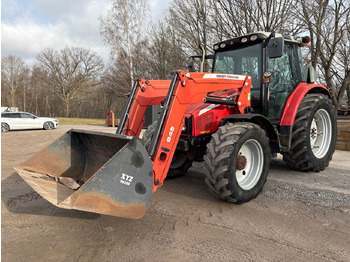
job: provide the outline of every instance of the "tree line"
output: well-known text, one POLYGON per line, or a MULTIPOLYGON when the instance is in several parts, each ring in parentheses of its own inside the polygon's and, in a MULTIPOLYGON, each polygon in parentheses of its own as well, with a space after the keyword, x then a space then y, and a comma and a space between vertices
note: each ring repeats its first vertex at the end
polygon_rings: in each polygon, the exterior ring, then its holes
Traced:
MULTIPOLYGON (((100 17, 100 33, 103 40, 110 48, 110 61, 104 65, 102 58, 96 53, 84 48, 74 47, 67 47, 61 50, 53 50, 50 46, 38 54, 34 65, 28 66, 21 57, 9 55, 2 58, 1 69, 1 106, 17 106, 21 110, 40 115, 53 116, 103 118, 108 110, 112 110, 120 117, 126 102, 125 94, 129 92, 133 80, 139 77, 150 79, 170 79, 172 70, 179 69, 187 70, 190 55, 201 54, 203 49, 208 54, 213 53, 213 44, 223 40, 257 31, 274 31, 295 36, 310 35, 312 40, 304 51, 305 65, 312 65, 318 71, 318 82, 324 84, 331 92, 333 104, 339 107, 345 104, 350 105, 350 0, 191 0, 172 0, 166 13, 162 19, 152 23, 148 0, 114 0, 113 4, 106 15, 100 17)), ((204 66, 204 70, 211 70, 208 61, 204 66)))

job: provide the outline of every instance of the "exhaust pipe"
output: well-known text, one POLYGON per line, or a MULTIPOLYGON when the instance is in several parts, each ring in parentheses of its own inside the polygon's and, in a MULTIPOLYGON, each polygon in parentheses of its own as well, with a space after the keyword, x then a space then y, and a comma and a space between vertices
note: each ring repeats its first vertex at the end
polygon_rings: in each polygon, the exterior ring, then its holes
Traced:
POLYGON ((139 138, 129 136, 72 129, 50 145, 20 165, 15 168, 19 175, 37 192, 44 198, 60 208, 73 209, 120 217, 136 219, 144 216, 148 208, 153 189, 153 167, 147 151, 139 138))

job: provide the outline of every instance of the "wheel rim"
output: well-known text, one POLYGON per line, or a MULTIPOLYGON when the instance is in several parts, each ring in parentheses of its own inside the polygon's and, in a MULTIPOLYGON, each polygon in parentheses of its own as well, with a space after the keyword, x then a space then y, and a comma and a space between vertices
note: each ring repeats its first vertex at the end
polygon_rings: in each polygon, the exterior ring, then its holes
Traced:
POLYGON ((257 140, 251 139, 245 142, 240 149, 237 157, 236 166, 236 178, 239 185, 243 190, 249 190, 253 188, 258 182, 260 178, 263 168, 264 157, 262 148, 260 144, 257 140))
POLYGON ((331 141, 332 135, 332 126, 330 117, 327 111, 323 109, 319 109, 315 114, 312 120, 310 128, 310 145, 313 153, 315 157, 320 158, 324 157, 327 153, 329 149, 331 141))
POLYGON ((1 124, 1 128, 2 132, 5 132, 9 130, 7 129, 9 129, 7 124, 1 124))
POLYGON ((52 124, 49 122, 45 122, 44 125, 44 129, 48 130, 52 129, 52 124))

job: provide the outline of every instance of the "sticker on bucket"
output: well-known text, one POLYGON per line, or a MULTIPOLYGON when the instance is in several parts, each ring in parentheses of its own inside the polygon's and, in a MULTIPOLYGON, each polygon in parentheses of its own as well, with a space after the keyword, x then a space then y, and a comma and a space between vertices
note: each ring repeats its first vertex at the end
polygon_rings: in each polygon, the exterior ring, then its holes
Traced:
POLYGON ((120 182, 122 184, 130 186, 130 185, 132 182, 134 177, 132 176, 130 176, 124 173, 122 173, 122 176, 120 182))

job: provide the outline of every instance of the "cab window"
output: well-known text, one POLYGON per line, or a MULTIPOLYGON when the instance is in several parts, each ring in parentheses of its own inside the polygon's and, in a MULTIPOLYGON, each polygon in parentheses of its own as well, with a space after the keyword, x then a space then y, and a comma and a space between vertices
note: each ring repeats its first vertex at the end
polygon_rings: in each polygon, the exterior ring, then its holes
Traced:
POLYGON ((222 52, 218 52, 215 57, 215 61, 213 73, 222 73, 235 74, 248 75, 252 77, 252 88, 260 88, 261 70, 261 59, 262 55, 260 43, 255 45, 246 47, 222 52))
POLYGON ((248 75, 252 77, 251 88, 251 104, 254 109, 254 113, 260 113, 260 94, 262 70, 262 47, 261 43, 250 46, 246 46, 242 48, 221 52, 216 53, 215 57, 214 68, 213 73, 224 73, 235 74, 248 75))
POLYGON ((300 66, 296 60, 296 50, 293 45, 289 44, 285 44, 284 48, 284 52, 282 56, 278 58, 268 58, 267 63, 267 71, 271 72, 272 76, 270 77, 269 90, 268 116, 271 120, 276 118, 282 106, 291 92, 297 85, 300 81, 298 75, 297 66, 300 66))

